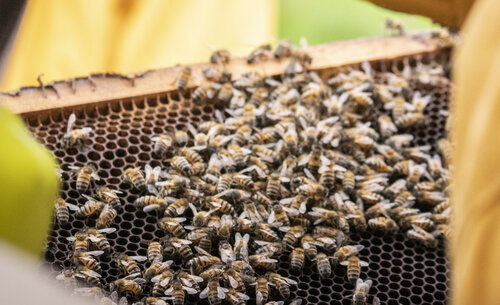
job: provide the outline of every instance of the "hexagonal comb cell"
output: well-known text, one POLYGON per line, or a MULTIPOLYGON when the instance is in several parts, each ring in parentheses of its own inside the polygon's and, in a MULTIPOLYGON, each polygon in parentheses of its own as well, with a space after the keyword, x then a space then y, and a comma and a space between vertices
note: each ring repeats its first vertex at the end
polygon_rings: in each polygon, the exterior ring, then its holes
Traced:
MULTIPOLYGON (((210 105, 196 105, 175 93, 142 100, 125 100, 111 104, 96 105, 82 110, 78 115, 76 127, 93 127, 94 135, 87 144, 88 150, 62 149, 57 143, 66 131, 67 114, 54 113, 45 121, 29 120, 29 128, 36 138, 52 151, 65 171, 71 166, 81 166, 88 162, 98 164, 100 180, 97 185, 106 185, 123 191, 120 197, 124 205, 116 220, 117 231, 106 236, 115 251, 133 255, 145 255, 147 246, 144 241, 161 238, 164 234, 153 224, 155 219, 134 207, 133 202, 138 198, 138 193, 122 185, 121 177, 125 168, 162 165, 162 160, 151 153, 151 137, 158 134, 171 133, 180 128, 184 130, 189 122, 195 126, 202 122, 214 119, 214 108, 210 105)), ((362 271, 374 282, 370 292, 369 303, 376 294, 383 304, 415 304, 422 303, 445 304, 447 298, 449 281, 448 262, 442 242, 435 250, 426 249, 408 240, 402 233, 392 236, 380 236, 369 233, 351 234, 352 241, 366 246, 359 255, 362 260, 369 262, 369 267, 362 271)), ((309 303, 322 304, 351 304, 351 300, 345 296, 351 295, 354 287, 347 281, 345 268, 337 267, 330 279, 321 279, 312 265, 307 263, 302 275, 289 271, 289 255, 281 255, 278 267, 279 273, 300 283, 292 291, 291 300, 297 297, 309 303)), ((423 95, 431 94, 434 98, 424 113, 429 122, 426 126, 411 130, 417 145, 431 145, 434 152, 436 142, 445 136, 446 118, 439 111, 449 109, 450 89, 448 85, 433 87, 420 87, 412 82, 411 89, 421 91, 423 95)), ((87 224, 71 215, 68 224, 64 226, 54 225, 48 239, 49 252, 45 255, 46 264, 50 266, 53 273, 59 272, 62 265, 68 268, 71 246, 66 239, 96 220, 92 219, 87 224)), ((427 54, 401 59, 373 62, 372 66, 375 71, 382 72, 402 66, 402 62, 407 61, 413 66, 433 60, 449 67, 449 54, 427 54)), ((118 279, 119 271, 112 259, 104 257, 100 260, 104 285, 118 279)), ((75 190, 75 181, 64 174, 61 196, 68 202, 75 204, 80 196, 75 190)), ((187 304, 207 304, 206 300, 200 301, 189 298, 187 304)), ((251 303, 255 303, 253 292, 248 291, 252 298, 251 303)))

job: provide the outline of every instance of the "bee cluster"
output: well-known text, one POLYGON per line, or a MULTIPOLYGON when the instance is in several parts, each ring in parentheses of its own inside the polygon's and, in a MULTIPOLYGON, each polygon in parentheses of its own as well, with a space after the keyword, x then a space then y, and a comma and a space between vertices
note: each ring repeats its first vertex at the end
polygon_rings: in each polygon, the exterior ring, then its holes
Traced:
MULTIPOLYGON (((374 278, 368 278, 369 263, 359 258, 365 246, 353 241, 352 236, 366 231, 388 238, 403 231, 407 238, 427 248, 435 248, 440 240, 450 237, 448 222, 452 208, 448 199, 451 144, 444 138, 435 147, 415 144, 413 132, 429 122, 424 112, 433 97, 411 88, 442 86, 448 84, 444 69, 436 62, 405 67, 391 72, 375 72, 369 63, 363 63, 359 69, 348 69, 324 81, 314 72, 308 70, 312 58, 302 50, 282 41, 274 51, 274 58, 285 62, 284 74, 279 78, 270 78, 251 71, 232 81, 223 64, 229 62, 229 53, 218 50, 212 55, 214 66, 203 71, 208 81, 190 93, 187 88, 191 75, 190 69, 182 69, 177 83, 179 92, 195 102, 215 105, 215 119, 168 134, 152 135, 150 153, 162 162, 158 165, 144 164, 139 167, 127 167, 121 174, 123 188, 99 183, 99 167, 90 162, 78 167, 69 167, 62 177, 75 180, 75 189, 86 201, 79 205, 60 198, 55 203, 58 226, 65 227, 71 219, 83 219, 87 224, 67 238, 73 244, 65 268, 56 278, 77 294, 96 296, 102 304, 122 304, 129 302, 160 305, 169 302, 176 305, 184 304, 186 299, 208 299, 209 304, 244 304, 250 300, 259 304, 281 304, 290 299, 299 282, 278 272, 283 257, 287 258, 291 274, 299 276, 310 262, 321 279, 328 280, 336 269, 345 269, 345 278, 353 287, 350 298, 354 304, 366 304, 374 278), (130 233, 127 239, 148 249, 145 255, 129 255, 116 250, 105 235, 113 233, 125 206, 139 215, 143 214, 161 235, 144 241, 130 233), (100 260, 111 262, 120 270, 117 279, 102 279, 100 260), (135 194, 135 200, 128 202, 123 200, 128 192, 135 194)), ((84 143, 93 136, 89 127, 74 128, 76 117, 72 115, 62 142, 63 150, 75 146, 85 150, 84 143)), ((256 49, 248 58, 249 63, 272 59, 271 47, 266 45, 256 49)), ((292 299, 291 304, 300 304, 303 299, 292 299)), ((373 304, 381 301, 374 295, 373 304)))

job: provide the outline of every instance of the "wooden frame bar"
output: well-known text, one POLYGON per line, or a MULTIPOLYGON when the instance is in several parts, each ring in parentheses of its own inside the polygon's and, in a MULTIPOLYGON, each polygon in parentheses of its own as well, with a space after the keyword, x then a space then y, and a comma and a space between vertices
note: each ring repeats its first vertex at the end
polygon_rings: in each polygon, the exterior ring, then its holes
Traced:
MULTIPOLYGON (((0 105, 5 106, 15 113, 22 114, 36 114, 62 108, 68 108, 117 101, 127 98, 142 98, 170 92, 176 90, 175 81, 181 68, 181 66, 172 67, 125 75, 107 73, 99 74, 62 81, 58 81, 38 87, 26 87, 0 95, 0 105)), ((310 68, 314 70, 332 69, 365 61, 389 60, 406 56, 436 52, 445 47, 450 47, 439 40, 431 38, 430 32, 417 32, 401 36, 368 38, 317 45, 308 47, 306 51, 311 54, 314 60, 310 68)), ((248 65, 244 58, 234 58, 225 68, 233 74, 233 79, 250 70, 254 70, 267 75, 276 75, 283 72, 283 63, 273 59, 258 64, 248 65)), ((193 71, 193 75, 197 75, 189 85, 191 87, 197 86, 202 78, 202 70, 211 64, 205 63, 190 65, 193 71)))

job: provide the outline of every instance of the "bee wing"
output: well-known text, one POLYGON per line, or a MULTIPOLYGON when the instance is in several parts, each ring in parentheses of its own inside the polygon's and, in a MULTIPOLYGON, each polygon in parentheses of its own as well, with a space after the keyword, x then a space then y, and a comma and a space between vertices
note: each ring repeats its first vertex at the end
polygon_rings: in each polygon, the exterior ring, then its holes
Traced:
POLYGON ((301 305, 302 303, 302 299, 296 299, 291 302, 290 303, 289 305, 301 305))
POLYGON ((275 213, 273 209, 269 215, 267 223, 268 221, 268 224, 274 223, 276 220, 275 213))
POLYGON ((282 280, 281 281, 290 285, 297 285, 298 283, 296 281, 289 278, 284 277, 280 277, 279 279, 278 277, 278 280, 282 280))
MULTIPOLYGON (((167 278, 161 281, 160 284, 162 287, 166 287, 169 283, 171 278, 169 277, 167 277, 167 278)), ((167 291, 165 291, 166 296, 167 295, 167 291)))
POLYGON ((211 254, 201 248, 197 246, 194 247, 197 252, 202 255, 209 256, 210 258, 211 254))
POLYGON ((208 289, 210 288, 206 287, 205 289, 200 292, 199 297, 200 298, 202 299, 207 298, 208 294, 208 289))
POLYGON ((308 163, 310 159, 311 155, 309 153, 308 155, 300 160, 297 164, 298 166, 302 166, 308 163))
POLYGON ((340 262, 340 265, 346 266, 350 263, 347 261, 344 261, 340 262))
POLYGON ((186 207, 187 206, 183 205, 176 208, 177 215, 178 214, 183 214, 186 209, 186 207))
POLYGON ((304 172, 306 176, 307 177, 312 180, 315 181, 316 181, 316 179, 314 175, 306 168, 304 168, 304 172))
POLYGON ((162 277, 162 274, 158 274, 160 275, 157 275, 152 278, 151 277, 151 282, 155 283, 159 282, 162 277))
POLYGON ((240 285, 239 284, 233 277, 228 275, 228 277, 231 287, 236 288, 240 285))
POLYGON ((148 205, 143 208, 143 211, 147 213, 148 212, 158 209, 161 206, 157 204, 150 204, 152 205, 148 205))
POLYGON ((119 302, 118 305, 127 305, 128 303, 128 301, 126 297, 122 297, 119 302))
POLYGON ((364 246, 362 245, 356 245, 354 246, 358 252, 364 249, 364 246))
POLYGON ((100 241, 100 239, 96 237, 95 236, 90 234, 88 237, 90 241, 94 242, 95 243, 100 241))
POLYGON ((147 260, 147 257, 145 256, 130 256, 131 259, 136 261, 139 262, 143 262, 147 260))
POLYGON ((76 205, 70 203, 66 203, 66 205, 70 210, 75 211, 79 210, 79 207, 76 205))
POLYGON ((200 277, 195 275, 189 274, 188 275, 189 277, 195 281, 195 282, 200 283, 204 281, 203 278, 200 277))
POLYGON ((101 278, 102 276, 98 273, 92 270, 82 270, 84 271, 80 271, 80 273, 84 274, 90 277, 97 278, 101 278))
POLYGON ((186 286, 188 287, 192 287, 192 285, 190 281, 185 278, 181 278, 182 283, 186 286))
POLYGON ((66 133, 69 133, 71 131, 76 120, 76 116, 73 112, 68 119, 68 121, 66 133))
POLYGON ((288 232, 290 229, 290 227, 288 226, 283 226, 278 229, 283 232, 288 232))
POLYGON ((100 250, 95 250, 97 251, 92 251, 84 252, 88 255, 95 256, 99 256, 103 254, 104 252, 100 250))
POLYGON ((306 212, 307 208, 306 202, 305 201, 301 203, 299 209, 300 214, 304 214, 306 212))
POLYGON ((280 200, 279 203, 282 204, 288 205, 289 204, 296 198, 294 197, 288 197, 290 198, 285 198, 280 200))
POLYGON ((91 177, 97 181, 101 180, 100 179, 99 175, 95 172, 92 172, 91 175, 91 177))
POLYGON ((369 265, 370 264, 364 261, 359 261, 361 267, 368 267, 369 265))
MULTIPOLYGON (((171 286, 169 289, 168 287, 167 291, 166 289, 164 293, 166 295, 172 295, 173 289, 171 286)), ((164 287, 167 285, 161 285, 164 287)))
POLYGON ((384 105, 384 109, 386 110, 390 110, 390 109, 394 108, 395 102, 393 101, 391 101, 389 102, 384 105))
POLYGON ((225 293, 229 290, 221 287, 217 287, 217 296, 221 299, 225 299, 225 293))

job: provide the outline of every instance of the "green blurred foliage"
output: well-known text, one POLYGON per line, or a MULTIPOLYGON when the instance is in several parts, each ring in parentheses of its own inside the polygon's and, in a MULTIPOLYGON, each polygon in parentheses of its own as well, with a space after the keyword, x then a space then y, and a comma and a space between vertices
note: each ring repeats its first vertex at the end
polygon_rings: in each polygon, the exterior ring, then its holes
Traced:
POLYGON ((53 208, 53 203, 57 195, 58 181, 56 174, 56 162, 48 150, 34 139, 19 116, 15 115, 5 108, 0 106, 0 137, 2 144, 0 151, 0 239, 5 240, 35 255, 40 255, 44 244, 51 219, 53 208))
POLYGON ((400 20, 403 23, 405 30, 426 29, 424 28, 436 27, 430 19, 418 16, 399 13, 378 7, 366 1, 352 0, 280 0, 279 19, 279 39, 287 38, 298 44, 301 37, 307 38, 308 43, 312 45, 332 41, 354 39, 353 38, 387 35, 390 33, 384 29, 384 21, 389 18, 400 20))

